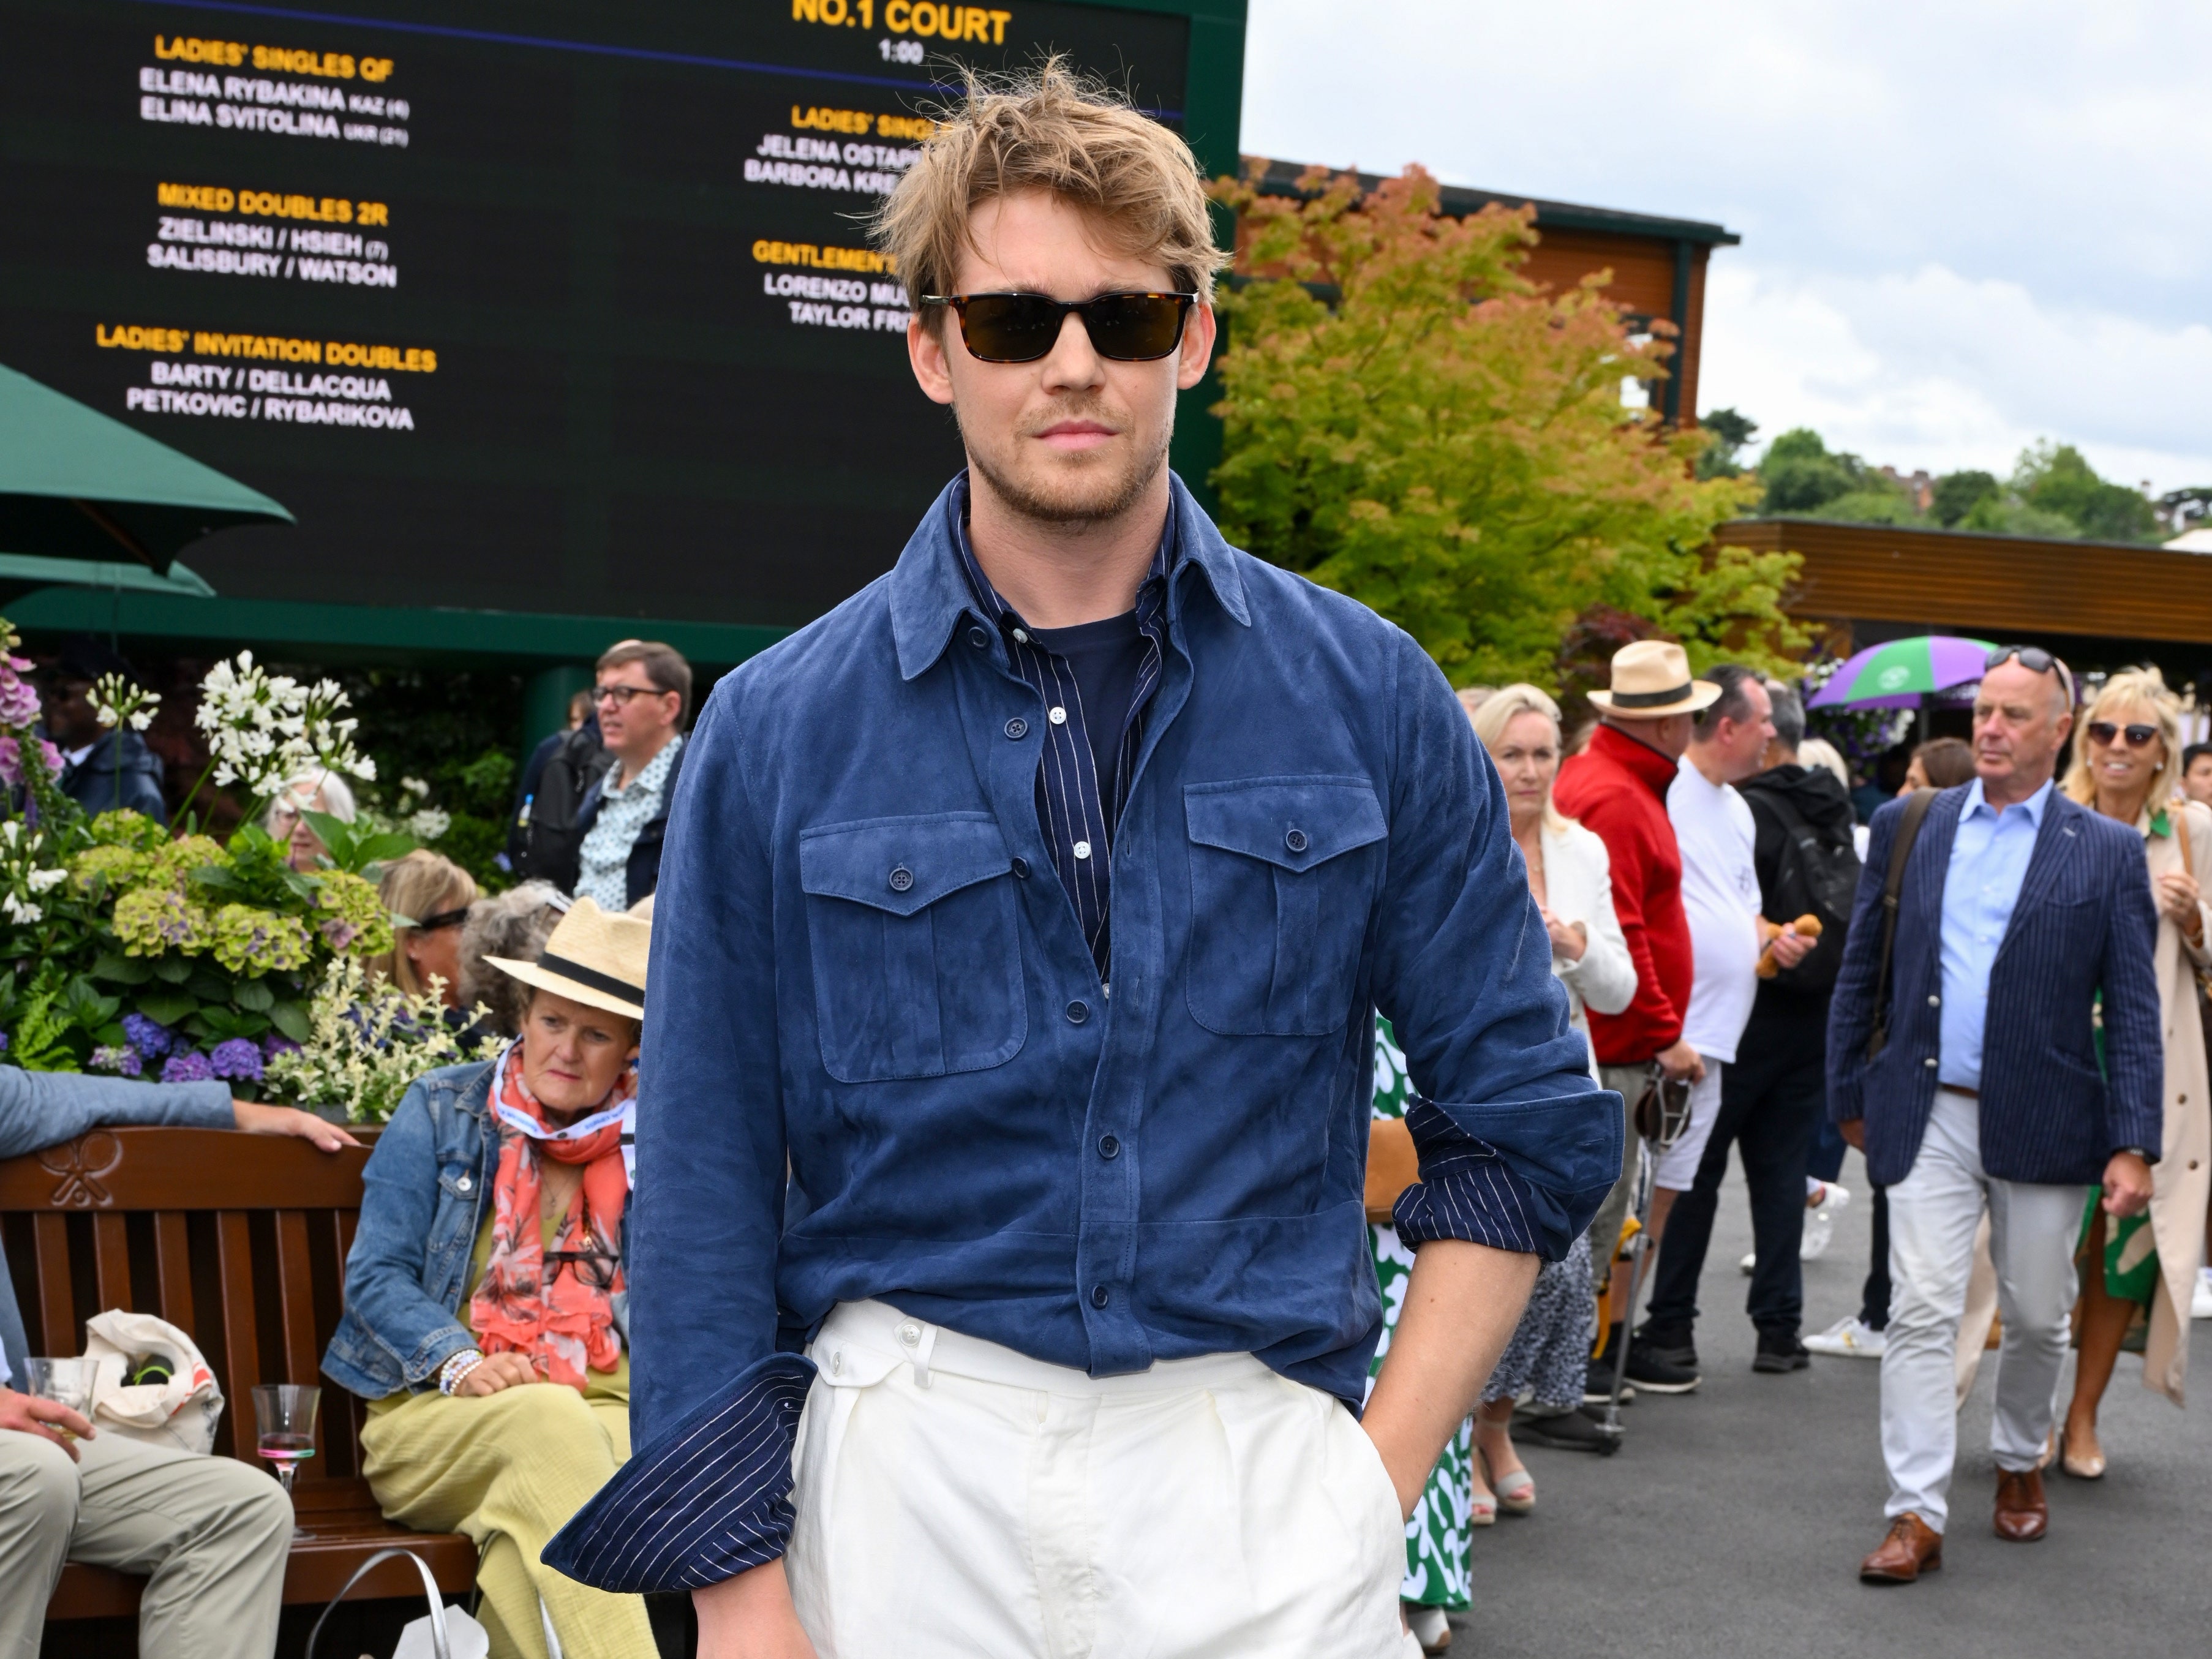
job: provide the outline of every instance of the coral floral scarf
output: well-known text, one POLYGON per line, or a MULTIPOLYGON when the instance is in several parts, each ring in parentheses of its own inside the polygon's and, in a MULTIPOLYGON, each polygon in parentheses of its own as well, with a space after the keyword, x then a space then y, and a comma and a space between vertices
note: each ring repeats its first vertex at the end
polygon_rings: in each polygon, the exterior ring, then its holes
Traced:
POLYGON ((586 1370, 611 1373, 622 1357, 610 1297, 624 1287, 618 1261, 620 1227, 629 1187, 620 1148, 622 1110, 636 1091, 635 1067, 628 1066, 605 1101, 566 1129, 555 1128, 524 1081, 517 1042, 501 1056, 493 1081, 493 1110, 501 1125, 501 1153, 495 1179, 492 1247, 486 1271, 471 1301, 471 1320, 483 1352, 517 1352, 529 1357, 549 1381, 584 1390, 586 1370), (585 1165, 576 1201, 559 1224, 552 1248, 556 1251, 597 1250, 596 1261, 557 1261, 548 1275, 542 1245, 540 1158, 549 1157, 559 1163, 585 1165), (611 1277, 605 1286, 594 1282, 599 1272, 611 1277))

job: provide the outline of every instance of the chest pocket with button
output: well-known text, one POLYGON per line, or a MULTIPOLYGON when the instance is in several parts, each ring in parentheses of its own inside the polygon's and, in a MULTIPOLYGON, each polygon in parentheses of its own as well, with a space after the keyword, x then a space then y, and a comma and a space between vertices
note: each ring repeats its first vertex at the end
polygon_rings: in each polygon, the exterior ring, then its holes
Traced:
POLYGON ((1199 1024, 1221 1035, 1320 1036, 1340 1030, 1346 1024, 1387 828, 1379 802, 1366 779, 1299 776, 1184 786, 1193 890, 1187 1000, 1199 1024))
POLYGON ((822 826, 802 831, 799 843, 800 882, 805 893, 821 1054, 830 1075, 846 1083, 927 1078, 994 1066, 1019 1052, 1027 1030, 1012 858, 995 818, 985 813, 951 813, 822 826))

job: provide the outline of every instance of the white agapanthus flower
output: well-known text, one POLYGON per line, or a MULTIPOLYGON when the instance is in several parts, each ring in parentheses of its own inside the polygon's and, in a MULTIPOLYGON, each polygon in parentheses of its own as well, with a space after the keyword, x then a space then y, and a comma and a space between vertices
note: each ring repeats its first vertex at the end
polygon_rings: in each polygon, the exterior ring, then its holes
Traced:
POLYGON ((424 807, 406 817, 403 825, 408 834, 422 842, 434 842, 445 835, 452 824, 450 815, 444 810, 434 807, 424 807))
POLYGON ((35 903, 21 898, 15 893, 10 892, 0 897, 0 915, 11 922, 25 925, 35 923, 43 918, 43 908, 35 903))
POLYGON ((427 781, 412 776, 404 776, 399 781, 403 793, 420 797, 427 797, 430 792, 430 787, 427 781))
POLYGON ((26 884, 33 893, 45 892, 60 884, 68 878, 68 871, 58 868, 32 869, 26 877, 26 884))
POLYGON ((216 662, 203 681, 196 724, 208 737, 216 786, 241 782, 257 798, 272 798, 300 773, 315 768, 374 779, 374 763, 357 751, 351 738, 357 721, 339 716, 349 701, 336 682, 326 679, 308 689, 289 676, 270 674, 253 662, 251 652, 241 651, 234 661, 216 662))
POLYGON ((137 684, 127 677, 118 672, 100 676, 94 683, 91 700, 99 725, 111 728, 125 723, 133 731, 143 732, 149 728, 161 700, 160 696, 137 684))

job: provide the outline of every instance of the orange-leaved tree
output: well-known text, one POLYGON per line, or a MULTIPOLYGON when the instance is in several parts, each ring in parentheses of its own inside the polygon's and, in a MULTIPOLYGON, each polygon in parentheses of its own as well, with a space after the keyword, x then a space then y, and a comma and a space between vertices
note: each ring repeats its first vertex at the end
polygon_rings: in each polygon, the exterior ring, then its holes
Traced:
POLYGON ((1684 641, 1699 667, 1723 656, 1778 669, 1804 641, 1779 608, 1796 556, 1711 548, 1711 530, 1756 500, 1755 483, 1693 477, 1692 464, 1707 440, 1623 404, 1623 381, 1662 376, 1667 339, 1633 337, 1598 272, 1559 295, 1539 291, 1517 272, 1536 238, 1530 211, 1492 207, 1462 219, 1440 213, 1437 181, 1418 167, 1366 193, 1352 174, 1308 173, 1297 197, 1266 196, 1244 180, 1218 179, 1213 194, 1247 219, 1241 279, 1223 296, 1229 344, 1220 361, 1226 457, 1215 474, 1224 534, 1258 555, 1363 601, 1409 630, 1457 684, 1523 678, 1547 684, 1564 631, 1590 605, 1613 605, 1684 641))

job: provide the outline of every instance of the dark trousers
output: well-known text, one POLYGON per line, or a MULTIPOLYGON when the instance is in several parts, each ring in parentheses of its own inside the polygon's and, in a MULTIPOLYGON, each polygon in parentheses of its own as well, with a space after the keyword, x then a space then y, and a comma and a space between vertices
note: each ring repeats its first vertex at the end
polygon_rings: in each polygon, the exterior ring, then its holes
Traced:
POLYGON ((1674 1201, 1660 1249, 1648 1319, 1655 1340, 1669 1342, 1687 1335, 1698 1317, 1697 1293, 1732 1141, 1740 1147, 1748 1189, 1757 1261, 1747 1300, 1747 1312, 1759 1332, 1796 1336, 1802 1317, 1802 1244, 1808 1153, 1816 1127, 1826 1117, 1824 1018, 1762 1018, 1755 1015, 1738 1047, 1738 1060, 1724 1069, 1720 1113, 1692 1188, 1674 1201))
POLYGON ((1885 1188, 1876 1185, 1873 1189, 1871 1261, 1863 1288, 1861 1321, 1872 1331, 1886 1330, 1891 1293, 1888 1212, 1885 1188))

